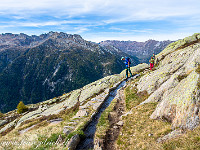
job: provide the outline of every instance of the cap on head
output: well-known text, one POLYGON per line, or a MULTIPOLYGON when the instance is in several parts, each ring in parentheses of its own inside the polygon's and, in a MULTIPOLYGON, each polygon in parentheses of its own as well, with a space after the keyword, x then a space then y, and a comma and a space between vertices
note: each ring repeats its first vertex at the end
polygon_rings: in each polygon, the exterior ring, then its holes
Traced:
POLYGON ((125 59, 123 58, 125 57, 121 57, 121 60, 125 59))

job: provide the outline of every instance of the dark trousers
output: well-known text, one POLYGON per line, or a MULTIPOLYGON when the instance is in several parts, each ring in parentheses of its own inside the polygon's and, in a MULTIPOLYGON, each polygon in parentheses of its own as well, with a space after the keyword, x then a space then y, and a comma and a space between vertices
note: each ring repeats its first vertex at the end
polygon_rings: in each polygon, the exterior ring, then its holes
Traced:
POLYGON ((131 67, 126 67, 126 78, 128 78, 128 71, 130 74, 132 78, 132 74, 130 68, 131 67))

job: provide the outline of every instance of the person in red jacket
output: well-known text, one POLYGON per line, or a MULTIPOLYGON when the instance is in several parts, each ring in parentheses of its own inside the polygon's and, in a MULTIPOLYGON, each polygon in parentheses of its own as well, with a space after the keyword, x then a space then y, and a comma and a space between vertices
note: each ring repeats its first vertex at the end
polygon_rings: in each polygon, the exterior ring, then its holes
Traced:
POLYGON ((150 70, 152 70, 154 66, 154 60, 152 56, 149 62, 150 62, 150 70))

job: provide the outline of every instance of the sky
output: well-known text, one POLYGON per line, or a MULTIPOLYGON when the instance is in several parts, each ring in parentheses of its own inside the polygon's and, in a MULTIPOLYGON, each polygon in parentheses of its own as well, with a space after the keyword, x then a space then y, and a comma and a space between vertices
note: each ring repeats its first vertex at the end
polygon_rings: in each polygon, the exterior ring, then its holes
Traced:
POLYGON ((200 33, 200 0, 119 0, 0 0, 0 33, 12 33, 16 34, 23 33, 30 35, 38 35, 52 31, 57 32, 63 32, 71 34, 80 34, 84 39, 95 42, 98 42, 106 40, 118 40, 145 41, 151 39, 162 41, 163 40, 176 40, 181 39, 194 33, 200 33))

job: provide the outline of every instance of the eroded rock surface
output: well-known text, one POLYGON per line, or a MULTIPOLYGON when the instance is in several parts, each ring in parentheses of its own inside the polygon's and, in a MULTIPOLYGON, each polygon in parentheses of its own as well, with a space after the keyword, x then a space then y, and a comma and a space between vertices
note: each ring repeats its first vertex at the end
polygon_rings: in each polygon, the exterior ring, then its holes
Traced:
POLYGON ((173 128, 179 127, 192 129, 196 127, 199 123, 199 119, 200 113, 199 114, 200 92, 199 87, 197 86, 200 79, 200 75, 196 71, 196 70, 200 63, 200 34, 194 34, 193 36, 183 39, 171 44, 164 50, 159 54, 155 57, 159 60, 159 64, 156 70, 146 74, 140 80, 137 84, 138 92, 147 91, 150 95, 148 99, 141 103, 142 104, 152 102, 159 102, 156 109, 151 116, 152 119, 156 119, 160 118, 162 119, 166 119, 172 123, 173 128))

